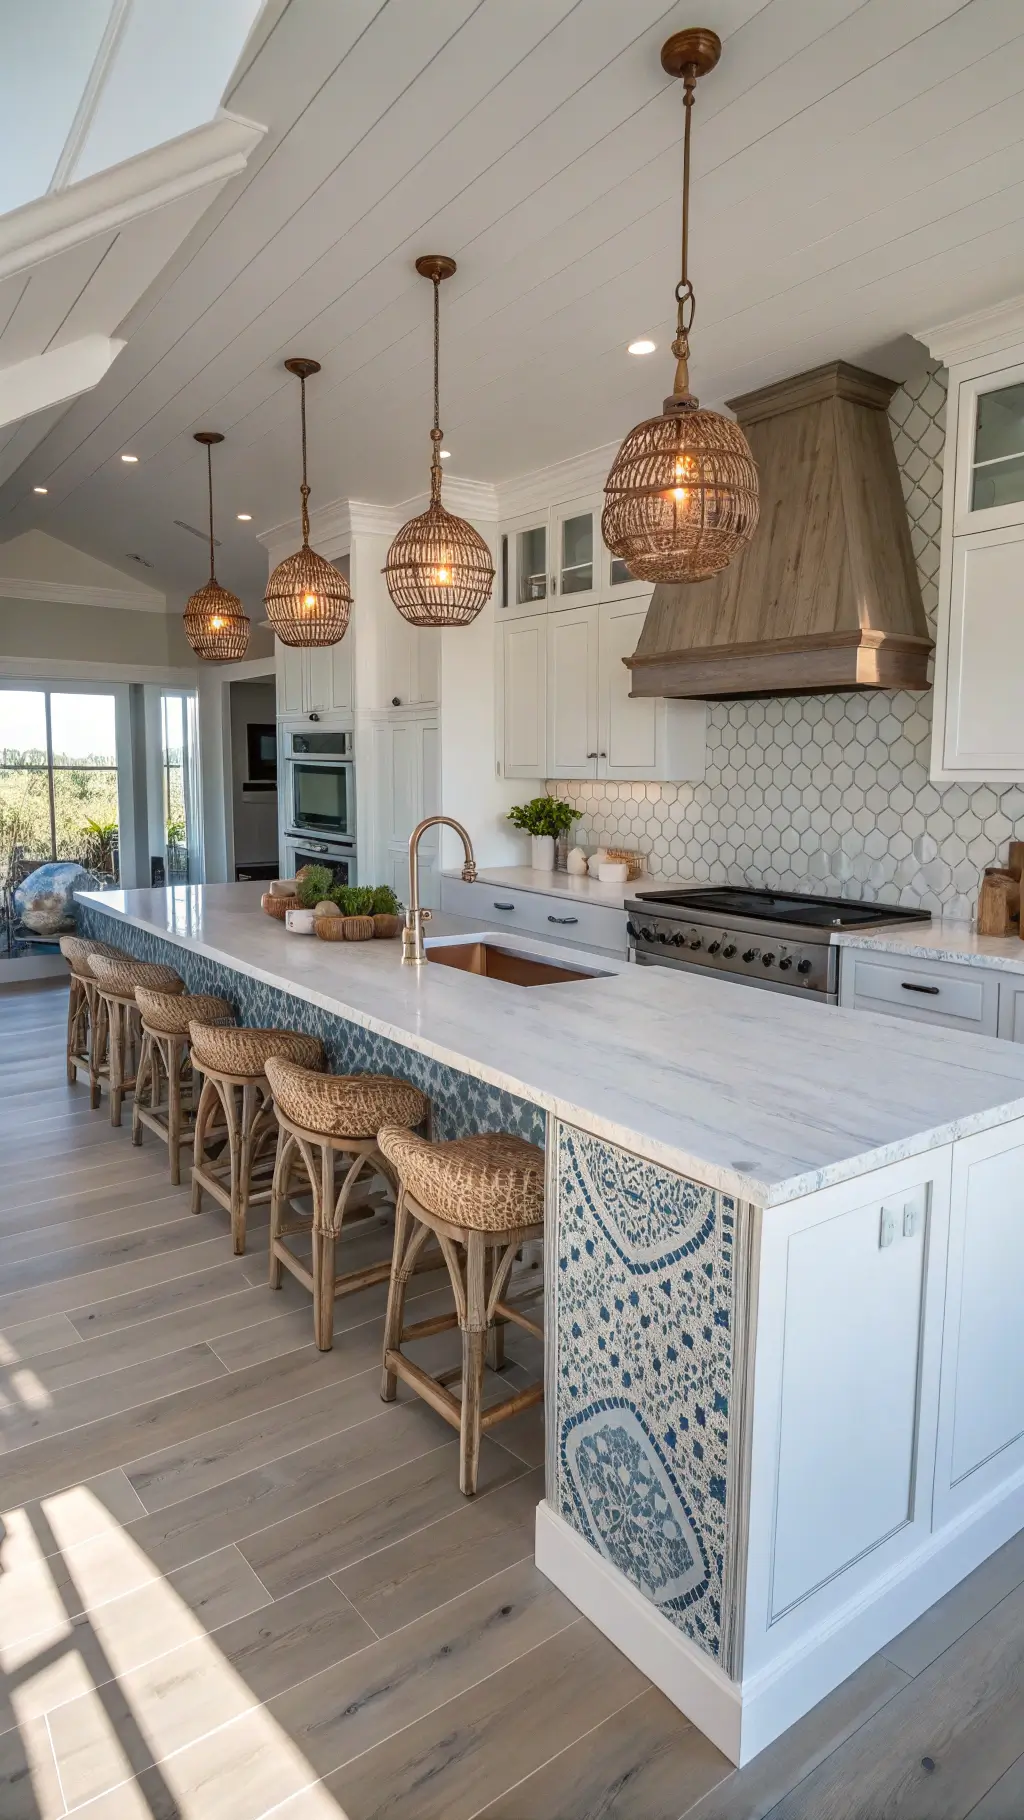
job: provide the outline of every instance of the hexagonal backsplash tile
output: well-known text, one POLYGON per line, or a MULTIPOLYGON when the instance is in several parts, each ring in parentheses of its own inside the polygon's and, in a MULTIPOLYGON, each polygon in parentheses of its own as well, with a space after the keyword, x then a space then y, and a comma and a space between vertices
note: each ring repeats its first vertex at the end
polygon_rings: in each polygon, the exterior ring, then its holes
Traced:
MULTIPOLYGON (((810 891, 917 906, 953 917, 973 916, 981 870, 1005 855, 1006 842, 1024 826, 1024 789, 932 784, 928 778, 932 694, 859 694, 709 704, 707 773, 701 785, 618 784, 602 781, 551 782, 547 787, 583 811, 575 836, 585 847, 618 842, 641 852, 652 875, 810 891)), ((926 613, 934 637, 937 601, 946 375, 933 367, 921 379, 896 391, 889 412, 926 613)))

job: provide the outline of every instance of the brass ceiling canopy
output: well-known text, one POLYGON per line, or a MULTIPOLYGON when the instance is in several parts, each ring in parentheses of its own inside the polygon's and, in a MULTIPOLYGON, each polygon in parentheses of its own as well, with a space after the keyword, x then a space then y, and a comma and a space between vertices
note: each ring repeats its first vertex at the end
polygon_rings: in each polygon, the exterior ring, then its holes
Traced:
POLYGON ((662 47, 661 60, 666 73, 682 79, 684 87, 684 151, 681 278, 676 288, 677 329, 672 348, 677 364, 672 394, 664 401, 662 416, 642 422, 624 439, 606 482, 602 530, 605 544, 640 579, 655 582, 694 582, 723 570, 752 537, 760 513, 757 469, 744 434, 737 424, 717 413, 701 409, 689 388, 689 337, 695 310, 694 291, 688 275, 688 249, 691 117, 697 80, 715 67, 721 52, 720 39, 708 28, 693 28, 674 34, 662 47))
POLYGON ((436 253, 416 258, 416 271, 432 282, 434 289, 434 423, 430 434, 432 443, 430 504, 426 512, 405 523, 390 546, 383 572, 391 598, 401 615, 417 627, 463 626, 473 622, 490 596, 495 574, 487 544, 471 524, 447 511, 441 503, 440 445, 444 437, 439 424, 439 292, 441 282, 451 277, 457 269, 454 258, 436 253))
POLYGON ((295 647, 333 646, 343 638, 348 626, 353 602, 348 582, 335 566, 310 548, 308 501, 310 493, 307 476, 307 450, 305 380, 322 370, 319 361, 293 356, 284 362, 285 369, 300 379, 302 468, 301 501, 302 547, 276 566, 269 579, 264 597, 269 625, 282 643, 295 647))
POLYGON ((215 576, 214 553, 214 525, 212 479, 212 446, 224 442, 223 434, 211 431, 194 432, 194 440, 207 448, 210 566, 210 580, 188 599, 183 618, 185 635, 193 651, 203 660, 221 662, 237 661, 244 657, 249 639, 250 621, 239 598, 218 583, 215 576))

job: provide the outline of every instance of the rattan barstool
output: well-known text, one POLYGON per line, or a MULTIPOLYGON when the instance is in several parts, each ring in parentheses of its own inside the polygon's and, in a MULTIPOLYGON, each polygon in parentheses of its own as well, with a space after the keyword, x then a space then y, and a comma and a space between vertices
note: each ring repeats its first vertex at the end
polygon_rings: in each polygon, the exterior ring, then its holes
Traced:
POLYGON ((248 1207, 270 1201, 277 1123, 265 1064, 276 1054, 314 1071, 324 1066, 324 1051, 320 1040, 298 1031, 256 1028, 227 1028, 194 1022, 189 1027, 193 1063, 205 1076, 195 1120, 191 1207, 194 1213, 201 1211, 204 1190, 230 1214, 234 1254, 241 1255, 245 1252, 248 1207), (219 1112, 224 1123, 211 1124, 219 1112), (211 1145, 217 1144, 221 1154, 214 1156, 211 1145))
POLYGON ((184 993, 184 982, 172 968, 159 964, 142 962, 125 955, 114 957, 96 954, 90 957, 89 966, 96 980, 96 1000, 90 1056, 90 1082, 92 1091, 97 1093, 99 1082, 105 1081, 108 1088, 111 1125, 120 1126, 123 1099, 126 1093, 133 1091, 141 1039, 141 1027, 135 993, 137 987, 142 986, 173 994, 184 993))
POLYGON ((66 1072, 68 1085, 75 1084, 79 1070, 90 1075, 90 1103, 94 1109, 99 1103, 99 1082, 93 1084, 90 1073, 92 1038, 95 1009, 96 981, 89 964, 89 955, 100 954, 116 959, 120 951, 106 943, 73 935, 60 936, 60 949, 70 968, 68 1015, 66 1047, 66 1072))
POLYGON ((181 1148, 193 1141, 187 1115, 196 1113, 198 1070, 192 1067, 189 1045, 190 1021, 211 1025, 234 1025, 234 1010, 226 1000, 212 995, 162 993, 139 985, 135 997, 141 1018, 142 1038, 133 1099, 132 1143, 141 1145, 143 1126, 154 1132, 167 1147, 171 1182, 179 1185, 181 1148))
POLYGON ((482 1432, 544 1398, 542 1380, 483 1410, 482 1399, 487 1339, 498 1323, 513 1322, 540 1339, 544 1329, 504 1296, 519 1247, 543 1234, 544 1194, 544 1152, 517 1137, 501 1133, 475 1135, 436 1144, 398 1127, 385 1127, 378 1134, 378 1145, 400 1180, 391 1283, 385 1330, 381 1398, 393 1402, 400 1376, 460 1433, 460 1488, 467 1497, 475 1494, 482 1432), (403 1312, 408 1284, 429 1233, 435 1234, 449 1271, 456 1304, 455 1314, 405 1326, 403 1312), (462 1364, 434 1377, 405 1356, 401 1344, 457 1326, 462 1330, 462 1364), (461 1377, 461 1400, 448 1391, 447 1384, 461 1377))
POLYGON ((336 1249, 356 1186, 380 1174, 393 1186, 393 1172, 377 1146, 377 1133, 383 1125, 408 1129, 423 1123, 429 1117, 429 1102, 416 1087, 399 1078, 369 1074, 339 1076, 311 1071, 277 1055, 267 1061, 266 1072, 272 1090, 280 1134, 271 1196, 269 1283, 279 1290, 285 1267, 312 1291, 315 1340, 321 1352, 332 1349, 335 1299, 388 1279, 391 1269, 390 1259, 336 1274, 336 1249), (311 1272, 286 1241, 299 1233, 312 1236, 312 1268, 311 1272), (311 1214, 295 1207, 296 1196, 311 1197, 311 1214), (338 1159, 343 1159, 344 1171, 339 1185, 338 1159))

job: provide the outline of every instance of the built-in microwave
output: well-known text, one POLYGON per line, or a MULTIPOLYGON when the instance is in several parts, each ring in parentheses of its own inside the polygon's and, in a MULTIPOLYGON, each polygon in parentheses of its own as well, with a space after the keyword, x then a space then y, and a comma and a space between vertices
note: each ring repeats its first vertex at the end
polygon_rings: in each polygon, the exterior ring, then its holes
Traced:
POLYGON ((355 791, 352 732, 318 730, 287 730, 285 737, 286 758, 287 830, 331 840, 353 841, 355 837, 355 791))

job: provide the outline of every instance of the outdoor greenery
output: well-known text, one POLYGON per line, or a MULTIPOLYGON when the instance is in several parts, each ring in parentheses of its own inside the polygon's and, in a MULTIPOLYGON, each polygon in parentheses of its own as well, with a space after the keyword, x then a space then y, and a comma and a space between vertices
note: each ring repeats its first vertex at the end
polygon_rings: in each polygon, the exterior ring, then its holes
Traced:
POLYGON ((526 805, 513 806, 506 817, 516 828, 535 836, 558 836, 571 830, 574 821, 580 817, 581 812, 563 800, 547 796, 540 796, 530 800, 526 805))
POLYGON ((76 764, 55 753, 53 776, 56 855, 52 851, 48 778, 45 750, 0 747, 0 876, 9 876, 15 849, 20 849, 27 860, 76 859, 108 871, 115 867, 118 817, 117 772, 103 756, 88 756, 76 764), (101 862, 96 859, 98 851, 107 856, 101 862))

